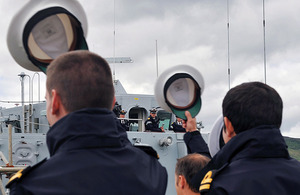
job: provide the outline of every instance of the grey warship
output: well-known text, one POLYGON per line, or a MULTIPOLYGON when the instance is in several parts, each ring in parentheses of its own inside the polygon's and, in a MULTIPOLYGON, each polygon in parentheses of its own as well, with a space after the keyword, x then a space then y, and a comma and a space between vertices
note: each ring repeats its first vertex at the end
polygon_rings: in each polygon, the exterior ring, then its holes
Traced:
MULTIPOLYGON (((175 115, 160 108, 154 95, 132 94, 128 94, 119 80, 114 80, 115 93, 117 102, 123 109, 127 111, 126 117, 130 122, 129 130, 127 133, 129 139, 133 145, 147 145, 156 150, 160 158, 160 163, 165 166, 168 172, 168 180, 167 195, 176 194, 175 187, 174 174, 175 166, 177 159, 186 155, 187 151, 183 138, 184 133, 176 133, 170 130, 171 123, 175 121, 175 115), (149 115, 149 110, 157 107, 160 120, 160 125, 164 125, 165 133, 145 132, 145 128, 144 123, 149 115)), ((46 141, 46 134, 49 129, 49 126, 46 115, 46 102, 33 103, 29 102, 25 102, 23 97, 22 105, 11 108, 0 108, 0 120, 1 124, 0 129, 0 156, 2 161, 0 165, 1 175, 1 180, 0 185, 2 194, 8 193, 4 186, 8 180, 7 178, 20 169, 36 164, 45 158, 49 157, 46 141)), ((17 52, 17 57, 13 56, 15 60, 18 64, 31 71, 40 71, 45 72, 45 64, 49 59, 40 60, 42 54, 31 45, 24 46, 21 51, 12 49, 14 42, 15 37, 21 34, 26 32, 22 30, 21 32, 17 31, 8 37, 8 44, 11 52, 17 52), (30 60, 38 64, 27 63, 28 59, 26 55, 18 55, 18 52, 23 52, 29 50, 31 55, 30 60)), ((25 18, 26 14, 31 15, 37 13, 41 13, 39 9, 54 5, 67 6, 67 3, 56 0, 47 5, 48 1, 38 3, 35 1, 31 1, 23 8, 26 10, 17 14, 24 20, 31 18, 29 17, 25 18), (32 6, 33 2, 36 5, 32 6)), ((85 19, 83 16, 79 15, 77 19, 81 22, 83 29, 78 37, 84 36, 86 27, 84 23, 85 19)), ((77 47, 71 49, 81 49, 85 47, 85 43, 77 43, 77 47)), ((22 21, 14 18, 13 22, 15 22, 18 27, 22 27, 22 21)), ((72 8, 79 6, 79 10, 81 10, 80 6, 76 0, 72 8)), ((208 134, 203 134, 204 139, 208 140, 208 134)), ((78 16, 69 10, 74 17, 78 16)), ((19 75, 22 79, 23 72, 19 75)), ((23 22, 27 24, 28 20, 23 22)), ((31 35, 28 34, 29 40, 31 35)), ((106 61, 110 62, 111 58, 106 61)), ((25 25, 25 28, 29 27, 25 25)))

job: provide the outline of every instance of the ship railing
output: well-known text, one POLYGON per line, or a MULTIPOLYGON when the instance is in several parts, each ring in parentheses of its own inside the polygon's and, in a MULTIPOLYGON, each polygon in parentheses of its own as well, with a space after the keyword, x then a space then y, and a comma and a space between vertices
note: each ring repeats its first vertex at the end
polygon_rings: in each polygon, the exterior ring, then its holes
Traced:
POLYGON ((15 173, 25 168, 27 166, 14 166, 12 163, 12 124, 9 124, 8 127, 8 150, 9 160, 7 160, 4 154, 0 150, 0 157, 2 161, 7 165, 5 166, 0 166, 0 190, 2 194, 6 194, 2 179, 2 175, 7 175, 5 176, 9 177, 15 173))

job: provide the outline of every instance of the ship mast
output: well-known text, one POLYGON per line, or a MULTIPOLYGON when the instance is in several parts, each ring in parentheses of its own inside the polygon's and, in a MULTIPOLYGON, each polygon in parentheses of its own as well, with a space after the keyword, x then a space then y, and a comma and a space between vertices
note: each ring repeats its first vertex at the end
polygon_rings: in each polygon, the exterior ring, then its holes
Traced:
POLYGON ((156 41, 156 73, 158 79, 158 53, 157 40, 156 41))
POLYGON ((266 83, 266 76, 267 78, 266 73, 267 70, 266 69, 266 44, 265 31, 266 27, 264 26, 266 25, 265 18, 265 1, 263 0, 263 42, 264 58, 264 71, 265 85, 266 83))
POLYGON ((107 58, 104 59, 110 64, 113 64, 113 79, 114 83, 116 82, 115 69, 115 64, 118 63, 133 63, 133 60, 129 57, 116 57, 115 51, 116 39, 116 15, 115 0, 114 1, 114 9, 113 26, 113 57, 107 58))
POLYGON ((230 29, 229 22, 229 0, 227 0, 227 47, 228 45, 227 50, 228 54, 227 52, 228 62, 227 60, 228 66, 228 85, 230 90, 230 81, 231 83, 230 78, 231 74, 230 63, 230 43, 229 45, 230 41, 230 34, 229 27, 230 29))

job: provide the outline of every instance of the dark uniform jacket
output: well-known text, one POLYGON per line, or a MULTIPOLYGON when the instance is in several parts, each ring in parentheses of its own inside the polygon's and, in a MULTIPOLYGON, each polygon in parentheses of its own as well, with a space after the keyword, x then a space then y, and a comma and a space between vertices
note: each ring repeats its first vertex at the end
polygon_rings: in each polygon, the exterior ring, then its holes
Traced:
POLYGON ((178 124, 178 122, 176 121, 172 123, 170 127, 170 130, 173 130, 175 132, 186 132, 185 128, 182 127, 182 124, 178 124))
POLYGON ((186 145, 187 149, 187 153, 190 154, 194 153, 198 153, 202 155, 206 156, 209 158, 211 158, 211 156, 209 152, 209 149, 207 145, 200 132, 198 131, 195 131, 191 132, 186 132, 184 135, 184 141, 186 145))
POLYGON ((127 131, 129 131, 129 121, 126 119, 119 119, 119 121, 122 127, 127 131))
POLYGON ((123 128, 119 128, 120 124, 115 117, 114 113, 105 109, 84 109, 69 114, 54 124, 47 134, 47 143, 50 154, 50 158, 34 166, 28 170, 23 170, 23 175, 10 182, 8 186, 11 190, 11 195, 16 194, 36 194, 45 195, 49 194, 56 195, 64 194, 81 195, 85 194, 92 195, 97 195, 101 194, 110 195, 147 194, 151 195, 156 194, 164 195, 166 190, 167 182, 167 173, 165 168, 163 168, 156 158, 147 154, 142 150, 131 145, 123 128))
POLYGON ((245 195, 264 195, 268 194, 273 195, 285 195, 300 194, 300 162, 290 157, 283 137, 281 134, 279 129, 272 126, 261 126, 239 133, 234 137, 215 155, 206 168, 201 171, 203 175, 199 174, 194 177, 192 181, 199 186, 201 182, 200 190, 200 194, 216 194, 245 195), (202 179, 204 174, 206 175, 202 181, 202 179))
POLYGON ((162 132, 162 131, 159 127, 159 120, 157 116, 154 118, 150 116, 149 116, 147 120, 145 122, 145 127, 146 131, 158 132, 162 132))

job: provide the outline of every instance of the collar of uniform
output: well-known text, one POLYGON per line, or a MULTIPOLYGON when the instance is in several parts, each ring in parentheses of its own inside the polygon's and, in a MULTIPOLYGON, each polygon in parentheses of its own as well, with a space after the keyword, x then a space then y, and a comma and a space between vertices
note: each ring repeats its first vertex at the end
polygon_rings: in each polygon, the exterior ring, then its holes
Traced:
POLYGON ((67 150, 79 148, 108 147, 116 147, 122 145, 120 138, 120 133, 118 130, 117 124, 114 113, 107 109, 93 108, 87 108, 69 114, 60 120, 51 127, 47 134, 47 145, 49 150, 50 156, 54 155, 58 150, 67 150))
POLYGON ((208 171, 216 169, 222 169, 227 166, 231 162, 239 159, 246 158, 290 158, 287 148, 287 146, 282 135, 281 134, 279 129, 273 126, 259 126, 259 127, 247 130, 238 134, 234 137, 226 144, 224 146, 201 171, 194 176, 192 180, 192 185, 198 189, 202 180, 208 171))

